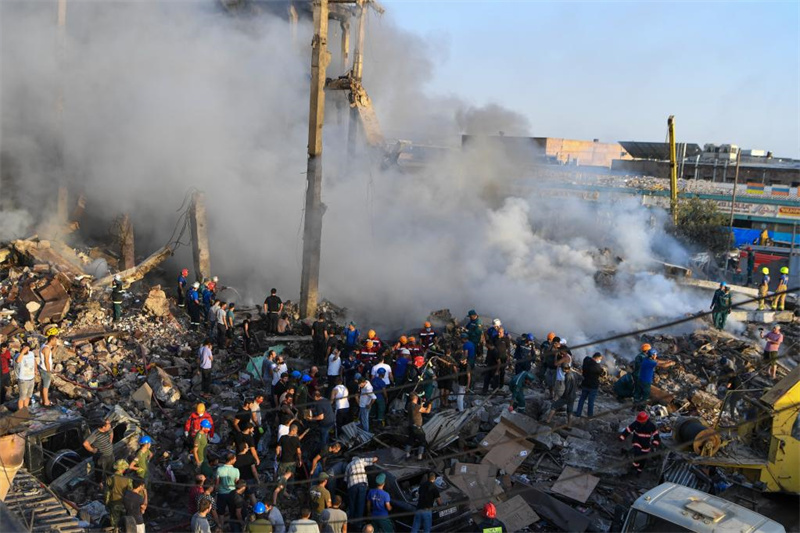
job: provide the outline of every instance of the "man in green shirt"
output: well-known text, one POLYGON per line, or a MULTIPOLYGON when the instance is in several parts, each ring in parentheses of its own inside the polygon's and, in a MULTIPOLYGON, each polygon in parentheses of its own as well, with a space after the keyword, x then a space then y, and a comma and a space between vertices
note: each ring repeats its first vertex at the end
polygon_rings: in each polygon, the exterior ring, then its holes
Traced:
POLYGON ((114 463, 114 474, 110 476, 106 479, 106 486, 104 496, 104 502, 109 513, 112 528, 117 528, 125 511, 123 501, 123 497, 126 490, 132 487, 131 480, 123 474, 129 469, 129 463, 122 458, 114 463))
POLYGON ((327 508, 331 506, 331 495, 326 487, 329 477, 328 473, 322 472, 318 478, 318 484, 311 487, 309 494, 311 502, 312 519, 316 521, 320 520, 322 512, 327 508))
POLYGON ((131 462, 130 467, 131 470, 135 471, 138 476, 147 483, 149 480, 149 462, 152 458, 153 454, 151 450, 152 442, 152 438, 146 435, 139 438, 140 448, 137 453, 135 459, 131 462))
POLYGON ((208 436, 211 429, 211 423, 207 420, 202 420, 200 431, 195 435, 192 453, 195 464, 198 468, 206 461, 206 451, 208 443, 208 436))

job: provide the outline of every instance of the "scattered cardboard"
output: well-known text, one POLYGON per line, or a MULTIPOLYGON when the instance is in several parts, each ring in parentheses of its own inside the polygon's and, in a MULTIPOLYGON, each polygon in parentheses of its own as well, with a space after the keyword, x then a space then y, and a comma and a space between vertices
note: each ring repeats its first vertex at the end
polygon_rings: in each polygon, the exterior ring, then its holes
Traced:
POLYGON ((447 480, 468 496, 471 509, 480 509, 486 503, 503 492, 503 489, 496 483, 497 467, 491 464, 477 464, 457 463, 446 475, 447 480))
POLYGON ((566 466, 557 480, 552 487, 552 492, 560 494, 581 503, 585 503, 599 482, 599 478, 591 475, 583 473, 579 470, 570 466, 566 466))
POLYGON ((493 446, 482 460, 482 464, 492 464, 503 470, 506 474, 513 474, 517 469, 526 459, 535 446, 511 430, 503 429, 503 434, 500 438, 493 446))
POLYGON ((518 495, 504 502, 496 503, 497 517, 506 527, 509 532, 515 531, 519 531, 540 520, 540 518, 537 514, 520 495, 518 495))

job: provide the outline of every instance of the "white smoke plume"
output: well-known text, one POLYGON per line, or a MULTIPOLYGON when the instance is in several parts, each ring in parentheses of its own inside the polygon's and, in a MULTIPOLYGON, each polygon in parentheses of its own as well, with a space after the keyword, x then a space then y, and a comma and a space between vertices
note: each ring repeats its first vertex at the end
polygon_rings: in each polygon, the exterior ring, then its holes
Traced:
MULTIPOLYGON (((56 173, 51 159, 57 136, 53 108, 59 85, 65 89, 63 126, 67 175, 73 190, 87 193, 92 220, 110 220, 123 210, 131 213, 141 257, 165 243, 174 230, 178 207, 190 187, 207 191, 213 269, 222 279, 246 297, 240 303, 258 303, 273 285, 284 298, 298 299, 305 180, 310 28, 302 21, 295 45, 287 21, 268 13, 252 19, 230 17, 210 2, 70 2, 64 69, 55 61, 55 2, 2 3, 2 125, 5 157, 14 160, 20 207, 45 210, 54 197, 56 173)), ((396 330, 418 326, 431 310, 448 307, 460 318, 472 306, 486 316, 500 316, 513 331, 557 332, 574 343, 612 331, 624 331, 649 320, 674 317, 706 306, 652 270, 654 257, 681 262, 681 248, 663 232, 665 217, 629 201, 590 203, 546 196, 534 186, 525 194, 506 194, 521 172, 513 158, 481 142, 467 150, 446 150, 419 172, 378 171, 372 153, 348 164, 343 154, 347 125, 337 114, 337 95, 328 94, 323 199, 329 209, 324 217, 321 296, 349 308, 360 323, 396 330), (622 258, 613 292, 601 289, 595 281, 601 247, 622 258)), ((529 135, 532 127, 523 116, 494 104, 474 107, 451 95, 438 96, 425 93, 438 45, 395 28, 388 13, 378 28, 372 24, 365 67, 365 82, 387 135, 459 146, 461 133, 529 135)), ((191 262, 185 246, 167 266, 175 271, 191 262)))

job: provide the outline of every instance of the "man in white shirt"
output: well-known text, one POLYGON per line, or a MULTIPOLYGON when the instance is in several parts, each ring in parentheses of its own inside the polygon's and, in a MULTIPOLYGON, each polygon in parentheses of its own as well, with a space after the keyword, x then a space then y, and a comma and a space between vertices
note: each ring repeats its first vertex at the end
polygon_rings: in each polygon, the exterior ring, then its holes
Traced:
POLYGON ((377 398, 373 391, 373 387, 365 377, 361 377, 359 381, 359 407, 360 409, 359 416, 362 428, 369 433, 369 414, 372 403, 377 400, 377 398))
POLYGON ((272 384, 273 388, 278 382, 282 374, 288 372, 288 367, 284 360, 283 355, 278 355, 276 358, 276 366, 273 371, 272 384))
POLYGON ((216 312, 215 318, 216 324, 216 332, 218 347, 223 350, 226 346, 227 338, 227 302, 220 302, 219 306, 216 312))
POLYGON ((334 406, 336 417, 337 438, 339 428, 348 423, 353 419, 350 416, 349 393, 348 388, 343 384, 341 376, 340 377, 335 378, 335 385, 331 393, 330 398, 334 406))
POLYGON ((202 389, 204 394, 210 394, 211 390, 211 376, 213 360, 212 348, 213 344, 210 339, 206 339, 198 351, 198 361, 202 379, 202 389))
POLYGON ((341 370, 342 364, 341 353, 338 347, 334 347, 327 359, 327 372, 328 396, 329 396, 335 385, 336 378, 341 376, 341 370))
POLYGON ((387 386, 391 385, 393 381, 393 374, 390 365, 385 363, 385 358, 381 356, 380 362, 373 367, 371 371, 371 375, 374 379, 379 373, 379 369, 383 369, 385 372, 382 379, 387 386))
POLYGON ((39 363, 38 358, 32 350, 29 344, 23 344, 20 351, 16 355, 14 359, 15 371, 19 388, 18 410, 29 407, 34 388, 35 381, 36 369, 39 363))

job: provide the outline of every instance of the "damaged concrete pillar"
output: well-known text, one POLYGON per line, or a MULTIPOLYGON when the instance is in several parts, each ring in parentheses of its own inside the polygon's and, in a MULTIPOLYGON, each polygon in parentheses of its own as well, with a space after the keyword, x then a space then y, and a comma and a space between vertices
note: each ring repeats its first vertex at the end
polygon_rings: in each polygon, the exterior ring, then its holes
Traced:
POLYGON ((128 212, 122 215, 120 222, 119 233, 123 270, 134 268, 136 266, 135 259, 134 233, 132 224, 128 212))
POLYGON ((57 208, 57 222, 60 224, 66 224, 68 221, 68 192, 67 187, 62 185, 58 187, 57 208))
POLYGON ((195 275, 198 281, 211 278, 210 255, 208 240, 206 217, 205 196, 203 192, 198 191, 193 194, 190 212, 190 222, 192 234, 193 257, 194 263, 195 275))

